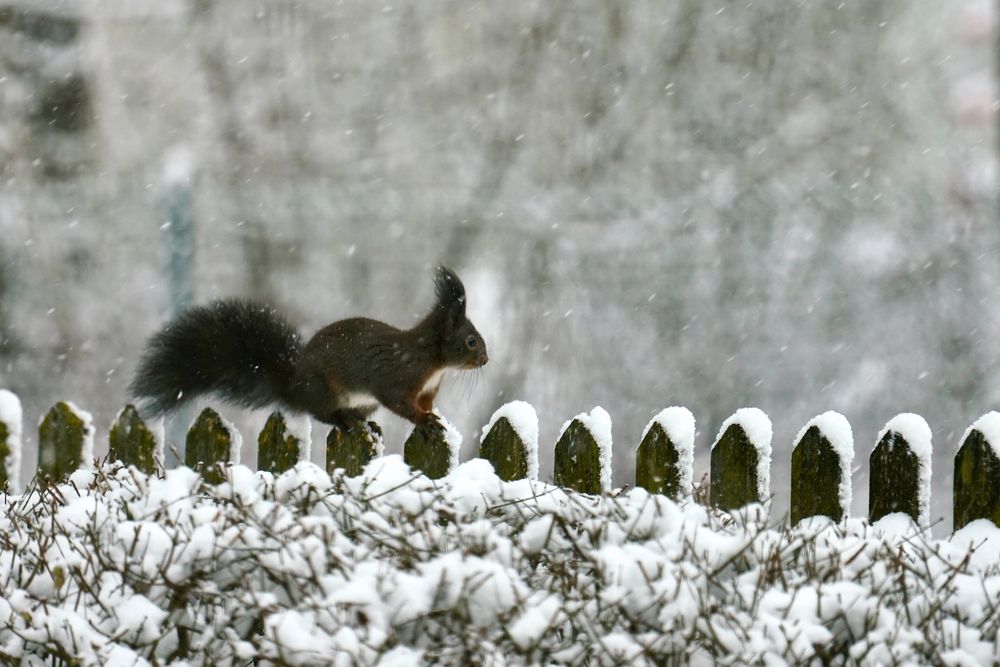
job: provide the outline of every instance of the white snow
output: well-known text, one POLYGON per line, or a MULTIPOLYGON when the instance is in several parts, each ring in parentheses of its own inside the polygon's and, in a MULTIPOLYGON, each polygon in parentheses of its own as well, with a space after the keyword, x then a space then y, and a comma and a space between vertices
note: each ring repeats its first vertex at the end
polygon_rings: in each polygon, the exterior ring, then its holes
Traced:
POLYGON ((5 389, 0 389, 0 420, 6 427, 8 433, 7 444, 9 452, 3 463, 7 474, 8 482, 10 490, 19 490, 20 464, 22 453, 22 411, 19 399, 13 392, 5 389))
POLYGON ((663 410, 652 418, 643 431, 641 440, 645 438, 649 431, 655 424, 659 424, 678 452, 678 459, 677 463, 682 497, 690 498, 693 491, 694 440, 696 431, 696 423, 693 415, 686 407, 672 406, 663 410))
POLYGON ((164 158, 162 172, 162 181, 168 185, 190 185, 195 172, 195 156, 189 147, 182 145, 170 147, 164 158))
POLYGON ((444 429, 444 438, 449 448, 449 472, 454 470, 459 466, 461 447, 463 440, 462 434, 439 412, 435 409, 433 412, 438 418, 444 429))
POLYGON ((761 512, 722 516, 636 488, 614 497, 577 494, 535 481, 501 482, 485 461, 470 461, 433 482, 393 455, 372 461, 360 476, 347 478, 303 461, 276 478, 238 466, 230 468, 230 483, 206 488, 189 468, 170 470, 163 479, 109 466, 48 491, 10 499, 0 520, 0 536, 9 547, 0 554, 0 653, 18 664, 39 664, 59 650, 81 664, 192 665, 246 663, 320 664, 661 664, 685 655, 695 664, 812 664, 828 654, 864 664, 927 664, 948 655, 947 664, 991 664, 1000 631, 992 621, 1000 591, 996 556, 1000 531, 988 521, 973 522, 947 540, 932 540, 905 514, 891 515, 871 526, 861 519, 804 522, 794 528, 771 529, 761 512), (175 657, 177 627, 186 627, 190 646, 175 657))
POLYGON ((599 448, 600 470, 600 482, 602 491, 610 491, 612 476, 612 422, 609 414, 602 407, 598 406, 593 408, 591 412, 578 414, 572 419, 565 422, 560 430, 557 440, 561 438, 573 421, 579 421, 588 431, 594 439, 599 448))
POLYGON ((741 426, 751 444, 756 448, 758 457, 757 475, 758 487, 758 496, 762 502, 768 502, 770 495, 770 481, 772 426, 770 419, 763 411, 757 408, 750 407, 740 409, 724 421, 719 430, 712 448, 717 445, 728 428, 734 424, 741 426))
POLYGON ((497 422, 502 418, 506 418, 525 446, 525 454, 527 462, 527 479, 538 479, 538 418, 534 407, 525 401, 511 401, 494 412, 487 425, 483 427, 480 439, 480 445, 484 442, 487 436, 497 422))
POLYGON ((894 432, 900 435, 908 444, 911 452, 917 457, 919 468, 919 488, 917 524, 925 529, 930 524, 930 506, 932 463, 932 433, 927 423, 922 416, 911 413, 902 413, 889 420, 878 435, 875 447, 880 443, 887 433, 894 432))
POLYGON ((959 444, 960 448, 964 443, 973 430, 980 432, 992 449, 999 461, 1000 459, 1000 414, 996 411, 990 411, 979 418, 966 430, 959 444))
POLYGON ((844 415, 834 411, 827 411, 811 419, 799 432, 794 441, 796 446, 811 427, 816 426, 832 447, 839 460, 841 473, 839 488, 839 501, 845 517, 849 516, 852 502, 852 480, 851 475, 853 460, 855 455, 853 433, 850 424, 844 415))

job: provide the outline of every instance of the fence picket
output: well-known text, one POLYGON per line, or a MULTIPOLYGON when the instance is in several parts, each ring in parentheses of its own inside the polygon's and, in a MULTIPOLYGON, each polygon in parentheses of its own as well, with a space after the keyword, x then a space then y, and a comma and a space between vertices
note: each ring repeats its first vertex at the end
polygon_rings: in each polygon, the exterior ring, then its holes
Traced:
POLYGON ((298 462, 303 445, 302 440, 289 431, 285 417, 281 412, 275 411, 269 417, 258 437, 258 459, 257 464, 258 470, 267 471, 279 474, 291 468, 298 462))
POLYGON ((13 393, 5 389, 0 389, 0 491, 11 491, 19 486, 19 471, 21 456, 22 411, 19 398, 13 393))
POLYGON ((39 425, 38 458, 39 471, 53 480, 60 481, 83 465, 91 463, 93 430, 89 413, 85 413, 69 402, 61 401, 48 412, 39 425))
POLYGON ((577 418, 570 423, 556 444, 554 456, 554 480, 556 485, 572 489, 581 493, 599 494, 602 490, 600 468, 600 454, 599 445, 587 427, 577 418))
POLYGON ((680 455, 677 447, 670 438, 661 424, 654 422, 647 431, 636 452, 635 485, 652 493, 664 494, 679 501, 683 495, 681 484, 680 455))
POLYGON ((742 426, 736 422, 729 425, 712 449, 710 461, 710 498, 713 506, 725 510, 737 509, 751 503, 761 502, 758 492, 758 453, 742 426))
POLYGON ((929 523, 930 443, 930 431, 923 419, 915 415, 901 414, 888 422, 870 456, 869 519, 874 522, 889 514, 899 512, 907 514, 920 526, 925 526, 929 523))
POLYGON ((842 479, 842 468, 840 458, 833 446, 816 424, 807 429, 793 449, 791 460, 791 488, 790 521, 794 525, 804 518, 820 515, 829 517, 838 523, 845 515, 846 509, 840 505, 839 490, 842 479))
POLYGON ((404 461, 413 468, 420 471, 431 479, 438 479, 447 475, 450 471, 452 454, 450 447, 446 439, 444 429, 437 426, 416 426, 404 443, 404 461))
POLYGON ((356 476, 361 474, 368 463, 382 452, 381 431, 375 422, 358 423, 345 432, 337 428, 331 428, 327 438, 327 472, 332 473, 334 469, 343 468, 347 476, 356 476))
POLYGON ((132 465, 148 474, 153 473, 162 462, 157 460, 157 454, 158 444, 156 436, 140 417, 136 407, 130 404, 121 411, 112 426, 109 433, 109 460, 116 460, 128 465, 132 465))
POLYGON ((528 474, 528 467, 527 448, 520 436, 506 417, 499 417, 480 445, 480 457, 490 461, 497 475, 504 481, 510 481, 527 478, 528 474))
POLYGON ((231 461, 231 454, 236 436, 218 413, 210 408, 205 408, 189 429, 186 440, 185 463, 190 468, 199 470, 205 482, 212 484, 221 484, 225 479, 224 466, 231 461))
POLYGON ((997 452, 1000 447, 1000 413, 991 412, 981 418, 970 427, 954 460, 954 503, 953 508, 954 530, 958 530, 972 521, 979 519, 988 519, 1000 527, 1000 457, 997 452))

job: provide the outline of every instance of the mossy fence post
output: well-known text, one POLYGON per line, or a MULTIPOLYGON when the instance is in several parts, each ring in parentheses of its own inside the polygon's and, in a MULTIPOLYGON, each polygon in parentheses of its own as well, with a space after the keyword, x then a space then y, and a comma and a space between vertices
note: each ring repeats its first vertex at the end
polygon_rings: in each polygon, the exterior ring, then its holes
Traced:
POLYGON ((914 522, 920 523, 922 517, 920 500, 921 492, 921 462, 903 435, 896 430, 888 429, 874 448, 870 456, 869 519, 874 522, 892 513, 902 512, 910 516, 914 522))
POLYGON ((991 441, 984 431, 994 438, 1000 435, 1000 414, 992 412, 982 418, 971 427, 954 459, 953 530, 957 530, 977 519, 988 519, 1000 527, 1000 442, 991 441), (988 419, 993 424, 985 424, 988 419), (987 430, 986 425, 994 427, 987 430))
POLYGON ((554 459, 554 480, 556 485, 584 493, 598 494, 602 492, 600 467, 601 466, 599 445, 587 427, 578 419, 574 419, 565 430, 555 446, 554 459))
POLYGON ((257 466, 258 470, 270 472, 274 474, 280 474, 290 469, 300 460, 303 444, 302 440, 289 431, 285 417, 281 412, 275 411, 270 415, 258 437, 258 453, 257 466))
POLYGON ((39 472, 55 481, 60 481, 89 461, 85 460, 92 443, 93 429, 88 416, 82 413, 66 402, 60 401, 48 412, 39 424, 38 457, 38 466, 39 472))
POLYGON ((14 393, 4 389, 0 389, 0 491, 10 491, 19 484, 19 472, 21 452, 22 414, 20 401, 14 393))
POLYGON ((119 414, 112 426, 109 433, 109 460, 122 462, 126 465, 132 465, 147 474, 152 474, 163 462, 157 460, 158 450, 158 443, 155 435, 140 417, 138 412, 134 405, 129 404, 119 414))
POLYGON ((7 469, 10 463, 13 447, 11 441, 13 437, 12 430, 5 421, 0 421, 0 490, 6 488, 9 482, 16 477, 16 471, 7 469))
POLYGON ((404 444, 404 461, 412 468, 420 471, 430 479, 438 479, 447 475, 450 471, 451 454, 450 447, 446 439, 444 427, 437 425, 415 426, 404 444))
POLYGON ((480 457, 490 462, 499 478, 505 481, 512 481, 526 478, 528 474, 528 461, 527 448, 520 436, 506 417, 499 417, 480 445, 480 457))
POLYGON ((670 438, 661 424, 654 421, 643 438, 636 452, 635 485, 652 493, 667 495, 675 500, 680 500, 684 494, 681 483, 680 454, 677 446, 670 438))
POLYGON ((793 525, 805 518, 819 515, 826 516, 839 522, 850 509, 841 506, 840 490, 843 471, 840 456, 832 444, 822 432, 819 426, 814 424, 808 428, 796 444, 793 450, 791 460, 791 483, 790 518, 793 525))
POLYGON ((185 463, 188 467, 198 470, 207 483, 220 484, 225 480, 224 466, 230 462, 233 445, 234 434, 222 419, 219 414, 210 408, 205 408, 188 431, 186 440, 185 463))
POLYGON ((750 440, 743 427, 738 423, 731 423, 712 448, 710 460, 710 498, 713 506, 723 510, 733 510, 752 503, 764 502, 759 495, 758 472, 759 453, 757 449, 750 440))
POLYGON ((375 422, 358 422, 345 431, 335 427, 330 430, 326 442, 326 462, 327 472, 332 474, 335 469, 343 469, 348 477, 360 475, 367 464, 381 452, 381 430, 375 422))

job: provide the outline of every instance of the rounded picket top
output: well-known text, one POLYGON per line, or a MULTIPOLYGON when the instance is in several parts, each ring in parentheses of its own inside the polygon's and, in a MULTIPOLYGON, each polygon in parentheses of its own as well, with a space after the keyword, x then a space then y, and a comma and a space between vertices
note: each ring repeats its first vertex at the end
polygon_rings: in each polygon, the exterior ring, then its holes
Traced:
POLYGON ((81 467, 90 465, 93 460, 93 443, 94 429, 91 415, 70 402, 61 400, 39 422, 39 461, 38 468, 40 473, 56 481, 61 480, 81 467))
POLYGON ((1000 413, 992 410, 972 424, 964 434, 954 461, 953 529, 958 530, 973 521, 987 518, 1000 527, 1000 413))
POLYGON ((921 416, 910 413, 903 413, 891 419, 881 431, 870 458, 869 520, 874 522, 889 514, 900 512, 909 515, 918 526, 925 527, 929 526, 929 516, 932 445, 930 428, 921 416))
POLYGON ((444 477, 458 466, 462 435, 439 414, 435 413, 440 423, 415 427, 404 443, 404 461, 412 468, 418 470, 431 479, 438 479, 444 477))
POLYGON ((4 389, 0 389, 0 491, 19 488, 19 475, 22 447, 22 411, 20 401, 14 393, 4 389))
POLYGON ((186 437, 185 465, 193 469, 198 469, 207 483, 219 484, 226 480, 223 468, 226 464, 239 461, 242 442, 240 435, 233 425, 226 421, 213 409, 205 408, 196 419, 190 428, 186 437))
POLYGON ((122 462, 126 465, 132 465, 147 474, 153 474, 158 467, 163 466, 163 434, 151 428, 142 420, 136 407, 130 403, 118 414, 109 431, 109 460, 122 462))
POLYGON ((497 474, 503 481, 511 481, 524 478, 537 479, 538 473, 538 425, 537 414, 531 405, 522 401, 511 401, 495 411, 487 425, 483 428, 480 443, 480 457, 489 460, 497 474))
POLYGON ((327 439, 327 472, 332 474, 335 469, 343 469, 348 477, 360 475, 368 463, 375 458, 382 455, 384 449, 381 430, 375 422, 359 422, 345 432, 335 427, 330 430, 327 439))
POLYGON ((589 413, 581 413, 563 425, 554 451, 554 480, 557 485, 584 493, 597 494, 611 490, 611 457, 612 445, 610 416, 602 407, 596 407, 589 413))
POLYGON ((303 434, 294 431, 290 426, 284 414, 279 411, 274 411, 268 418, 258 437, 258 457, 257 464, 258 470, 271 472, 277 475, 289 470, 302 458, 309 445, 308 438, 308 431, 303 434))
POLYGON ((643 437, 636 452, 635 485, 652 493, 664 494, 676 500, 689 499, 693 494, 693 451, 695 431, 695 418, 687 408, 674 406, 661 411, 646 426, 643 437))
POLYGON ((851 466, 854 455, 853 436, 850 425, 844 416, 836 412, 829 411, 815 417, 806 424, 797 436, 791 459, 791 486, 790 519, 793 525, 805 518, 820 515, 827 516, 837 522, 849 515, 852 495, 851 478, 851 466))
POLYGON ((710 466, 710 497, 713 507, 725 510, 735 510, 752 503, 765 503, 770 497, 770 469, 772 428, 770 420, 764 412, 756 408, 743 408, 723 422, 712 448, 710 466))

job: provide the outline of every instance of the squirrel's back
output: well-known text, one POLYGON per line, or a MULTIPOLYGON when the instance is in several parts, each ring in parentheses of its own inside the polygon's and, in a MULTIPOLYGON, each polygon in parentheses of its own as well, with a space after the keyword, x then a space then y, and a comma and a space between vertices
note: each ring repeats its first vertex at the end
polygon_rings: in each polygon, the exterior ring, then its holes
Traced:
POLYGON ((155 415, 171 411, 186 401, 202 394, 212 393, 227 401, 248 407, 259 407, 288 402, 289 388, 302 347, 300 336, 292 325, 278 312, 267 305, 243 299, 227 299, 192 308, 182 313, 150 339, 131 387, 144 412, 155 415))

